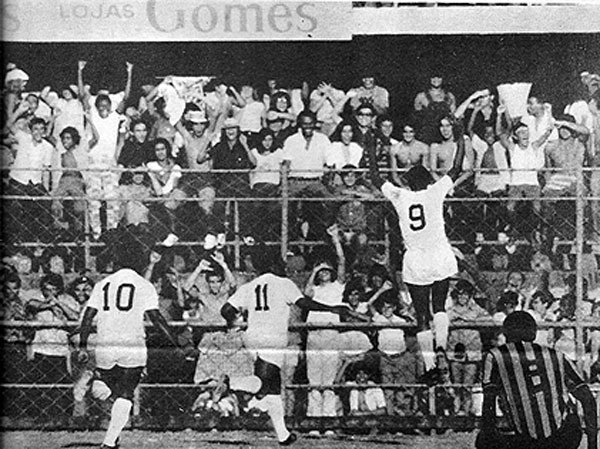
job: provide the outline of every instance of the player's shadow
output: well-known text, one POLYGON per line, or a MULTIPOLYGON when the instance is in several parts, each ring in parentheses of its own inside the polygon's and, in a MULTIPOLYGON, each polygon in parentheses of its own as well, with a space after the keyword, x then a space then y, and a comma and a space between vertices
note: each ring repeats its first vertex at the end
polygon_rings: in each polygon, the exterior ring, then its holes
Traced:
POLYGON ((63 448, 72 448, 91 447, 97 447, 99 443, 95 442, 70 442, 60 447, 63 448))

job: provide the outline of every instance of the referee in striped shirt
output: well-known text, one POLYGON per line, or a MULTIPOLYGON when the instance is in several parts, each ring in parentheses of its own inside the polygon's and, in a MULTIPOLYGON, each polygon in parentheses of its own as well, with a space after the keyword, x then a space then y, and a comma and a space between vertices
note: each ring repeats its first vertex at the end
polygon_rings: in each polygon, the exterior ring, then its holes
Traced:
POLYGON ((571 395, 582 404, 585 416, 588 449, 597 449, 597 412, 595 400, 590 390, 571 362, 561 352, 534 343, 537 327, 534 318, 526 312, 514 312, 506 317, 503 326, 507 343, 491 350, 486 356, 484 364, 483 381, 484 398, 481 428, 475 443, 477 449, 577 449, 582 439, 582 430, 571 395), (512 433, 502 433, 496 427, 496 397, 500 398, 500 405, 511 426, 512 433))

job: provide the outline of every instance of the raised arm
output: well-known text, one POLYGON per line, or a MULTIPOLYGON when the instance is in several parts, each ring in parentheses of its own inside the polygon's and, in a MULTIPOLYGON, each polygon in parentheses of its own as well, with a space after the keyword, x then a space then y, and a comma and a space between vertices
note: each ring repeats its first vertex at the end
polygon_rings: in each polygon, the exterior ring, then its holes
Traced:
POLYGON ((212 270, 210 262, 204 259, 202 259, 191 274, 187 277, 182 286, 185 291, 189 291, 195 284, 198 277, 203 272, 207 271, 212 270))
POLYGON ((87 61, 80 60, 78 63, 78 70, 77 74, 78 86, 78 98, 82 105, 84 110, 85 111, 89 110, 90 106, 87 95, 86 96, 85 86, 83 80, 83 71, 87 64, 87 61))
POLYGON ((345 256, 341 242, 340 235, 340 230, 337 224, 335 224, 327 228, 327 232, 331 237, 336 252, 337 262, 337 281, 340 283, 344 283, 345 275, 345 256))
POLYGON ((129 62, 126 62, 127 79, 124 94, 124 96, 122 100, 116 108, 116 110, 120 115, 125 111, 125 107, 126 103, 129 98, 131 91, 133 64, 129 62))
POLYGON ((457 145, 457 149, 452 168, 447 173, 453 181, 457 180, 461 174, 462 170, 463 162, 465 154, 465 144, 464 133, 462 125, 459 124, 454 126, 454 135, 457 145))
POLYGON ((227 264, 224 256, 222 252, 216 251, 214 255, 210 257, 223 269, 224 275, 225 280, 229 286, 228 294, 230 295, 234 293, 237 288, 237 282, 233 274, 227 264))

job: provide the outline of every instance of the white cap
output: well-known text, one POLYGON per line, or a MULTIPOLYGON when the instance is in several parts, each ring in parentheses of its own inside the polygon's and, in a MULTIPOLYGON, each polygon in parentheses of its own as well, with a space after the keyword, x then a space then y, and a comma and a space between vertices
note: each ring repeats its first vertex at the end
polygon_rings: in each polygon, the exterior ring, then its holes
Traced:
POLYGON ((29 77, 27 73, 20 69, 16 68, 10 70, 6 73, 5 80, 5 85, 12 81, 19 80, 28 81, 29 77))
POLYGON ((217 245, 217 237, 212 234, 207 234, 204 239, 204 246, 203 246, 205 250, 210 250, 214 249, 217 245))

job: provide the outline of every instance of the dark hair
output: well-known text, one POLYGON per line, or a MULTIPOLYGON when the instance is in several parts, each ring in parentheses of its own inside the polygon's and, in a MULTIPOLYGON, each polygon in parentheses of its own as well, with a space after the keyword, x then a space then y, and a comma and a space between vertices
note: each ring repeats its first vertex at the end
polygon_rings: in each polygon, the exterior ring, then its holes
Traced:
POLYGON ((365 292, 360 278, 352 278, 346 285, 343 294, 342 302, 349 303, 349 297, 352 292, 356 291, 360 292, 361 300, 365 292))
POLYGON ((374 107, 369 103, 362 103, 358 106, 357 106, 354 112, 357 116, 358 112, 359 111, 365 109, 369 109, 372 114, 372 115, 376 115, 376 111, 374 107))
POLYGON ((277 101, 281 98, 285 98, 286 99, 288 106, 288 110, 291 106, 291 98, 289 94, 287 92, 283 91, 277 91, 271 96, 270 109, 271 110, 277 111, 276 106, 277 101))
POLYGON ((355 129, 355 124, 348 120, 342 120, 336 127, 330 138, 331 142, 341 142, 341 134, 344 127, 350 126, 352 130, 352 137, 351 141, 356 141, 358 135, 355 129))
POLYGON ((430 171, 422 165, 418 164, 410 168, 403 176, 406 183, 412 191, 417 191, 426 189, 429 185, 434 183, 435 181, 430 171))
POLYGON ((29 124, 29 128, 32 130, 35 125, 42 124, 43 124, 45 128, 47 125, 47 121, 40 117, 34 117, 30 120, 29 124))
POLYGON ((133 132, 135 127, 140 124, 143 124, 146 128, 147 131, 149 128, 148 123, 145 121, 141 119, 134 119, 136 120, 132 120, 129 127, 131 132, 133 132))
POLYGON ((498 301, 497 306, 497 310, 502 312, 506 311, 506 307, 509 305, 517 306, 518 302, 518 293, 511 291, 504 291, 501 295, 498 301))
POLYGON ((17 288, 21 288, 22 283, 21 279, 18 274, 13 272, 9 272, 6 276, 4 280, 5 285, 9 283, 15 283, 17 284, 17 288))
POLYGON ((298 124, 301 120, 301 119, 306 117, 311 119, 314 122, 312 123, 316 123, 317 119, 316 115, 314 112, 304 109, 306 110, 301 111, 298 116, 297 119, 298 124))
POLYGON ((109 104, 112 104, 112 102, 109 96, 104 94, 99 94, 96 98, 95 102, 94 104, 97 109, 102 101, 108 101, 109 104))
POLYGON ((379 128, 383 122, 388 121, 393 123, 391 124, 394 124, 394 120, 392 118, 389 114, 384 114, 379 116, 378 116, 376 120, 376 127, 379 128))
POLYGON ((267 128, 262 128, 258 134, 258 136, 256 140, 257 143, 256 148, 259 152, 259 153, 263 153, 264 151, 268 151, 273 152, 276 148, 275 143, 274 141, 271 147, 271 148, 267 150, 263 145, 263 141, 267 136, 271 136, 274 140, 275 139, 275 135, 273 131, 271 129, 267 128))
POLYGON ((69 134, 71 137, 75 145, 79 145, 80 141, 81 141, 81 137, 77 129, 73 127, 69 126, 68 126, 61 131, 59 136, 60 136, 61 140, 65 134, 69 134))
POLYGON ((454 300, 458 297, 459 292, 464 292, 468 294, 469 296, 473 296, 475 292, 475 288, 472 283, 466 280, 462 279, 458 281, 455 285, 451 295, 454 300))
POLYGON ((172 153, 171 155, 172 148, 171 144, 167 139, 160 137, 155 139, 153 143, 153 148, 155 152, 156 146, 158 144, 162 144, 165 146, 167 153, 167 157, 172 158, 172 153))
POLYGON ((49 285, 57 287, 58 291, 62 292, 64 288, 64 281, 61 275, 54 273, 49 273, 42 277, 40 282, 40 286, 42 289, 49 285))
POLYGON ((504 333, 508 341, 523 341, 530 342, 534 341, 536 337, 537 325, 535 320, 529 313, 522 311, 517 311, 508 315, 503 322, 503 327, 504 333))
POLYGON ((225 275, 223 270, 220 266, 216 267, 213 263, 213 270, 211 271, 207 271, 205 274, 205 279, 208 283, 210 277, 217 277, 221 280, 219 281, 224 281, 225 277, 225 275))
POLYGON ((390 275, 388 271, 385 266, 378 264, 374 264, 370 269, 367 276, 367 283, 369 287, 373 287, 372 282, 372 278, 376 276, 380 277, 384 280, 390 280, 390 275))

